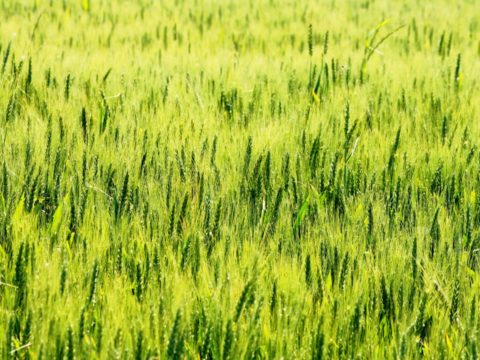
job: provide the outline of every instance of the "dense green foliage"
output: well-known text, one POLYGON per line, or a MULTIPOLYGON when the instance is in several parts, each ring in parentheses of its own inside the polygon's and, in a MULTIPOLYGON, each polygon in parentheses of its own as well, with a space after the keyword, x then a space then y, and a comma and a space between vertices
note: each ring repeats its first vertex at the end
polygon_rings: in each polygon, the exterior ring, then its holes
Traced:
POLYGON ((480 22, 477 0, 398 1, 374 0, 282 1, 0 0, 0 357, 56 359, 91 358, 151 359, 326 358, 392 359, 397 358, 479 358, 480 251, 480 88, 480 22))

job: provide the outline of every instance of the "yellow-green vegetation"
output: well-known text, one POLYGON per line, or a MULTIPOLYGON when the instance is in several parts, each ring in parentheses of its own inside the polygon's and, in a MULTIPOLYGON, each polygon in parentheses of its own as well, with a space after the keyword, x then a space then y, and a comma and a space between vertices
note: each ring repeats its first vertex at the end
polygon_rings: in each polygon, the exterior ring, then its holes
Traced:
POLYGON ((394 1, 374 0, 283 1, 28 0, 0 0, 0 358, 43 359, 225 359, 252 358, 317 359, 478 358, 480 342, 480 148, 480 16, 477 0, 394 1))

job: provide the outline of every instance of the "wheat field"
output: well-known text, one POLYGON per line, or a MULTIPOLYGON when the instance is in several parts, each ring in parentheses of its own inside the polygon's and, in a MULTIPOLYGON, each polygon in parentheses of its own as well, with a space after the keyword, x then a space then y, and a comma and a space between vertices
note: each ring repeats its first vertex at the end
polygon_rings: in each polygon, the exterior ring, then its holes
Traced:
POLYGON ((480 11, 478 1, 294 0, 164 0, 0 0, 0 359, 478 359, 480 350, 480 151, 480 11))

